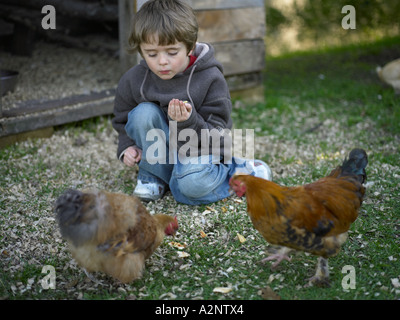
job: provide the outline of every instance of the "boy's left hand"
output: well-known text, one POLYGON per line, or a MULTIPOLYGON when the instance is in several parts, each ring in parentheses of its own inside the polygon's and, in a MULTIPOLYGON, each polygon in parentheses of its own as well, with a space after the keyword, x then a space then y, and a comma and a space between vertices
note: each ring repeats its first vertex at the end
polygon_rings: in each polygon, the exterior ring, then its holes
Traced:
POLYGON ((191 114, 192 110, 192 106, 188 103, 184 101, 181 101, 177 99, 172 99, 169 104, 168 109, 168 116, 173 120, 180 122, 188 120, 191 114))

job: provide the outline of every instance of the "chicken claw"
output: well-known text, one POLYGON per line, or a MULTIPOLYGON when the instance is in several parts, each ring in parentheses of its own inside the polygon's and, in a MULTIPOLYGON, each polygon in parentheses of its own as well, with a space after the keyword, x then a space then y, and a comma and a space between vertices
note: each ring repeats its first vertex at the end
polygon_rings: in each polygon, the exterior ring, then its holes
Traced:
POLYGON ((90 280, 98 285, 103 286, 103 284, 98 280, 90 273, 85 269, 87 268, 82 268, 86 275, 89 280, 90 278, 90 280))
POLYGON ((271 255, 266 258, 260 261, 263 263, 264 263, 267 261, 276 260, 276 262, 272 264, 271 268, 274 269, 284 260, 291 261, 291 258, 285 254, 276 253, 276 254, 271 255))
POLYGON ((329 277, 317 276, 312 276, 312 277, 308 279, 308 283, 304 285, 304 288, 313 287, 311 286, 322 287, 330 287, 329 277))
POLYGON ((277 260, 276 261, 276 262, 272 264, 271 268, 274 269, 284 260, 291 261, 291 257, 290 257, 286 254, 288 253, 292 250, 288 249, 290 248, 282 247, 275 253, 270 255, 266 258, 265 258, 260 262, 264 263, 267 261, 277 260))

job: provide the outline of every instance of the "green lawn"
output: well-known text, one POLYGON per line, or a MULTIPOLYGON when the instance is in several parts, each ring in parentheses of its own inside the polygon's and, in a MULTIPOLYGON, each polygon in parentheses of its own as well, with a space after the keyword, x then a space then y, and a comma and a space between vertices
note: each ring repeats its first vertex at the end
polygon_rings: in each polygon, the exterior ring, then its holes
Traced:
POLYGON ((352 226, 347 240, 338 256, 330 259, 331 286, 327 288, 304 288, 305 279, 313 275, 317 258, 303 253, 294 253, 291 262, 284 261, 274 272, 270 268, 270 263, 260 263, 269 246, 253 227, 246 213, 246 201, 233 198, 207 206, 189 206, 176 203, 169 193, 163 200, 147 204, 149 211, 178 215, 180 229, 174 241, 185 244, 188 257, 180 258, 176 249, 167 244, 172 240, 168 238, 146 264, 146 270, 142 278, 128 285, 121 284, 100 273, 93 274, 99 282, 91 282, 73 261, 57 229, 52 206, 56 198, 68 187, 82 188, 92 186, 118 192, 131 193, 134 187, 136 171, 123 166, 115 158, 115 134, 110 123, 110 117, 103 117, 58 128, 52 138, 28 141, 0 150, 0 298, 17 299, 262 299, 261 290, 268 286, 283 299, 400 299, 400 159, 400 97, 394 95, 393 90, 379 81, 374 68, 400 56, 400 38, 391 38, 372 44, 313 52, 297 53, 267 60, 265 76, 265 104, 248 105, 236 100, 233 115, 235 128, 254 129, 256 134, 256 157, 264 159, 273 169, 275 181, 286 186, 307 183, 326 175, 334 166, 338 165, 353 147, 363 147, 369 156, 367 192, 359 217, 352 226), (54 266, 56 274, 56 289, 44 289, 40 282, 46 275, 41 272, 44 265, 54 266), (346 265, 355 269, 355 289, 343 289, 342 282, 346 265), (228 293, 213 293, 215 287, 231 288, 228 293), (240 242, 237 233, 245 237, 246 242, 240 242))

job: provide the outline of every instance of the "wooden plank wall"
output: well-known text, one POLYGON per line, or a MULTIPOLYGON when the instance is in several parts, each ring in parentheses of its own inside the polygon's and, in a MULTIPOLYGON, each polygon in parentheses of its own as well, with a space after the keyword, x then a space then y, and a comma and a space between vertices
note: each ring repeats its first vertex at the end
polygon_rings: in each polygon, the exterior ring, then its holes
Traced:
MULTIPOLYGON (((199 24, 199 32, 198 41, 211 43, 214 47, 216 51, 216 57, 223 65, 226 78, 232 92, 262 86, 262 79, 261 74, 265 64, 265 45, 264 41, 265 31, 265 8, 263 0, 185 0, 194 8, 199 24)), ((128 56, 121 48, 121 67, 125 71, 137 63, 140 58, 139 56, 128 56)), ((134 10, 138 10, 146 0, 120 0, 120 6, 127 7, 127 3, 133 3, 134 10)), ((120 20, 123 20, 122 25, 126 27, 131 24, 132 11, 121 12, 120 20)), ((127 44, 126 38, 130 31, 125 29, 121 34, 121 45, 127 44)))

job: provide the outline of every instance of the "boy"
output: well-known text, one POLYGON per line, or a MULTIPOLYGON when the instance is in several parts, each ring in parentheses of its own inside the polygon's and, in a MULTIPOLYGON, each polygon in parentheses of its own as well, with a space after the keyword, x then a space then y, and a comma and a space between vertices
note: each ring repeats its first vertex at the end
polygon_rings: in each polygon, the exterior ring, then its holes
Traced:
POLYGON ((228 87, 223 75, 221 64, 215 60, 213 47, 205 43, 197 43, 198 25, 193 11, 189 5, 179 0, 150 0, 144 4, 135 16, 129 41, 133 51, 137 50, 144 59, 124 74, 119 82, 115 99, 113 126, 119 135, 117 156, 125 165, 133 167, 137 163, 139 170, 134 195, 146 201, 160 199, 164 194, 168 186, 177 202, 194 205, 211 203, 229 196, 229 178, 238 170, 271 180, 271 169, 260 160, 252 161, 234 158, 223 164, 224 146, 223 131, 232 127, 231 111, 232 107, 228 87), (203 153, 210 145, 200 138, 205 129, 221 133, 219 148, 211 148, 211 154, 203 153), (202 150, 189 157, 190 161, 181 161, 188 152, 187 144, 184 151, 180 149, 185 143, 176 138, 182 133, 189 134, 190 152, 196 148, 202 150), (155 150, 154 145, 162 146, 155 150))

